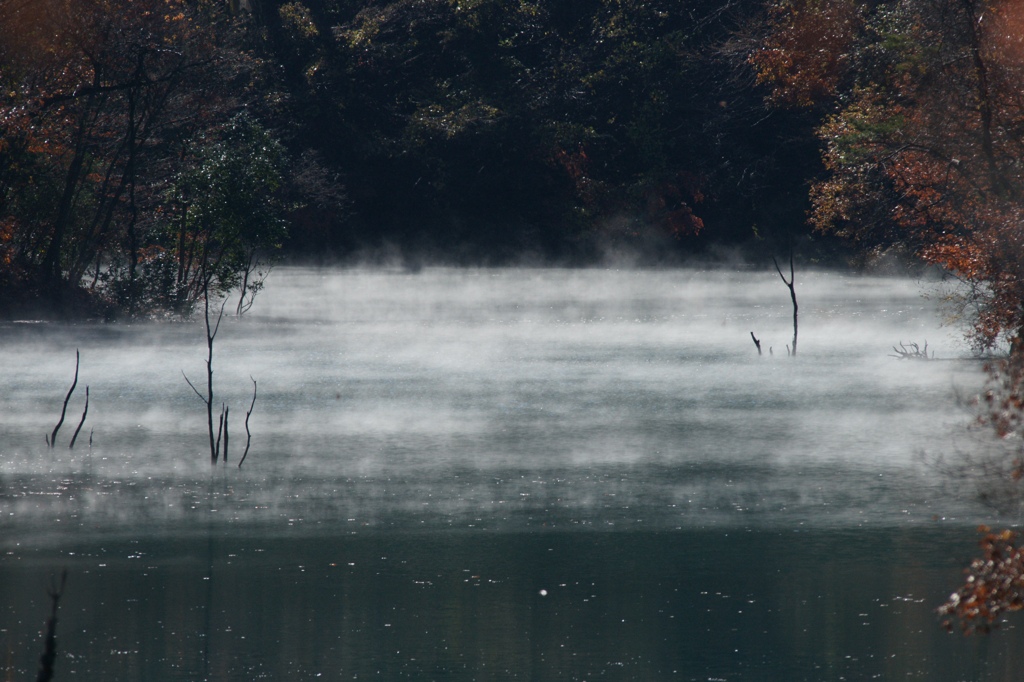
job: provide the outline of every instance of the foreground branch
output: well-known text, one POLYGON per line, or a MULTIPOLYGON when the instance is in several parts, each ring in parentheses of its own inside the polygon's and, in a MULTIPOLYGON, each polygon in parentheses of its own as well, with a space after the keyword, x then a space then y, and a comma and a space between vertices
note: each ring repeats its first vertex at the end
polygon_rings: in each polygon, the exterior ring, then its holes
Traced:
POLYGON ((983 526, 979 529, 984 535, 979 544, 982 550, 982 556, 973 560, 969 568, 965 570, 966 579, 963 585, 938 609, 938 613, 945 618, 943 624, 948 630, 952 629, 954 620, 958 622, 964 634, 979 633, 988 633, 995 627, 1006 613, 1024 609, 1024 550, 1016 544, 1017 534, 1010 530, 994 533, 983 526))

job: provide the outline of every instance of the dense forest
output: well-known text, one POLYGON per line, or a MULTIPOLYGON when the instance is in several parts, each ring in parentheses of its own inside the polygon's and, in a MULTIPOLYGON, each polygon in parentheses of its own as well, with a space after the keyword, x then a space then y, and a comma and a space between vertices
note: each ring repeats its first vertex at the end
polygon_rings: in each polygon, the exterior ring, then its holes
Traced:
POLYGON ((0 0, 0 300, 7 315, 29 305, 110 315, 186 314, 206 291, 235 292, 241 310, 259 289, 268 264, 280 256, 468 264, 532 263, 587 264, 620 252, 651 264, 730 252, 757 259, 796 250, 802 260, 867 260, 887 253, 938 266, 967 284, 961 308, 974 324, 978 347, 988 347, 1022 328, 1022 206, 1024 11, 1010 0, 304 0, 0 0))

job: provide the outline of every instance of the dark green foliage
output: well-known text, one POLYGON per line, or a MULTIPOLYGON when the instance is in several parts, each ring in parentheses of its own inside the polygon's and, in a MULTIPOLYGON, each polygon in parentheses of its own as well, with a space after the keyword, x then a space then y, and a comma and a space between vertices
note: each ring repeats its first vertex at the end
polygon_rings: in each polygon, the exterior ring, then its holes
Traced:
POLYGON ((243 112, 231 119, 217 138, 198 148, 192 164, 177 174, 171 184, 165 228, 166 253, 153 261, 151 270, 160 277, 156 285, 163 288, 173 280, 173 287, 165 292, 172 303, 189 308, 209 291, 220 297, 237 288, 242 289, 239 310, 262 288, 262 275, 285 236, 284 208, 279 198, 285 164, 285 150, 270 133, 249 115, 243 112))
MULTIPOLYGON (((521 0, 259 0, 229 4, 155 0, 123 5, 132 12, 90 11, 85 5, 66 22, 14 0, 0 0, 22 28, 0 28, 0 73, 10 87, 0 101, 3 138, 0 159, 0 286, 18 294, 73 298, 83 287, 107 307, 135 314, 190 310, 205 272, 216 292, 240 288, 239 313, 262 283, 259 265, 279 243, 285 252, 347 255, 396 245, 402 252, 452 262, 495 263, 529 257, 558 262, 591 262, 609 246, 640 247, 657 258, 762 238, 784 245, 805 234, 806 184, 820 170, 815 113, 769 107, 748 59, 765 33, 764 0, 555 0, 544 2, 521 0), (252 135, 281 140, 266 146, 252 135), (89 61, 100 51, 107 63, 89 61)), ((109 10, 125 0, 104 0, 109 10)))
POLYGON ((805 181, 817 168, 817 148, 811 131, 814 120, 800 113, 767 110, 746 62, 748 46, 736 36, 757 18, 761 2, 670 2, 443 0, 351 3, 309 0, 303 3, 261 2, 255 14, 265 26, 267 60, 281 65, 279 87, 289 94, 279 114, 293 145, 316 148, 329 166, 339 170, 351 200, 351 213, 328 231, 339 250, 393 241, 408 249, 425 249, 450 260, 502 261, 528 250, 550 257, 588 258, 598 242, 627 243, 656 235, 662 244, 684 250, 713 241, 737 242, 752 239, 752 223, 765 235, 802 224, 806 198, 805 181))

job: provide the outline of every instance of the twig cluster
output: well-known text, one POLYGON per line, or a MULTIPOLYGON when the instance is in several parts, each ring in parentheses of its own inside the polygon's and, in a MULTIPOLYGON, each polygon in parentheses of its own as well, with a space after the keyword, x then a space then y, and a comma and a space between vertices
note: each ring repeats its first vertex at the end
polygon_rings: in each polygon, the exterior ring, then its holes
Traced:
POLYGON ((901 340, 899 347, 893 346, 893 350, 896 354, 889 356, 901 359, 917 359, 926 360, 934 358, 934 350, 930 357, 928 353, 928 344, 926 340, 922 349, 917 343, 904 344, 901 340))

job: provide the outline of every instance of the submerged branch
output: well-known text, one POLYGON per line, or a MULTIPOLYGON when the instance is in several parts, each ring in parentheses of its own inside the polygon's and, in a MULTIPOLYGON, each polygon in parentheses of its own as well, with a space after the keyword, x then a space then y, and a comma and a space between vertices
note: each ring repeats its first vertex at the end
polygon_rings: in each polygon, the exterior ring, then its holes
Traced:
POLYGON ((928 353, 928 345, 926 340, 923 349, 915 343, 904 344, 903 342, 899 342, 900 349, 893 346, 893 351, 897 354, 889 356, 901 359, 920 359, 927 360, 934 357, 934 350, 931 357, 928 353))

